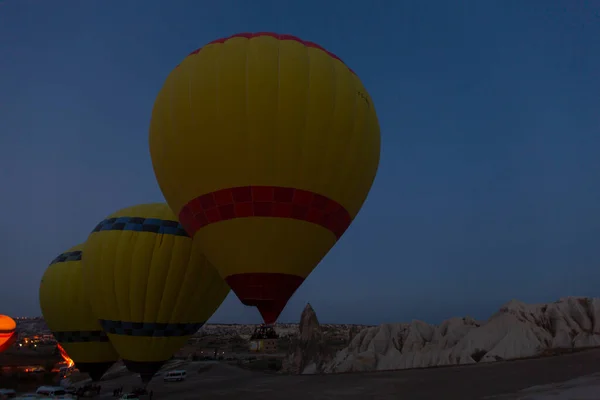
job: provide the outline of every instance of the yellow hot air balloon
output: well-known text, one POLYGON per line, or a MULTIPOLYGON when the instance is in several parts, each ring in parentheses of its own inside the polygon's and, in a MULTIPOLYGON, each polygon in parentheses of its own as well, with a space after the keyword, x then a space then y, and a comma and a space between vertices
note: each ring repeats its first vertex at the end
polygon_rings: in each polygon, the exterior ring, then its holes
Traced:
POLYGON ((80 371, 88 373, 94 381, 99 380, 102 376, 119 357, 97 319, 92 312, 89 301, 89 286, 84 285, 83 278, 82 251, 83 245, 78 245, 59 255, 50 263, 42 278, 39 291, 39 301, 45 321, 59 344, 73 361, 80 371))
POLYGON ((148 382, 156 372, 211 316, 229 293, 229 288, 200 250, 197 239, 191 239, 166 204, 154 203, 125 208, 109 216, 97 226, 90 235, 85 245, 84 276, 90 291, 91 305, 114 346, 129 370, 140 374, 144 382, 148 382))
POLYGON ((199 238, 203 251, 244 304, 257 306, 267 324, 273 323, 294 292, 346 230, 361 208, 373 183, 379 163, 380 131, 373 102, 356 74, 337 57, 316 44, 291 36, 267 33, 237 35, 214 41, 190 54, 168 77, 157 97, 152 114, 149 138, 151 157, 157 181, 168 203, 190 235, 199 238))

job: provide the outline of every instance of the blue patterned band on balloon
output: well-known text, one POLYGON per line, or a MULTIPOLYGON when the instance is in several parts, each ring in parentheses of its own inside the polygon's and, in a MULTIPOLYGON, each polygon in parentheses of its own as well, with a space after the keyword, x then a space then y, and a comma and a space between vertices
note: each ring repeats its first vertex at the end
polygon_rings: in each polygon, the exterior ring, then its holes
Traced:
POLYGON ((99 342, 107 342, 109 341, 108 337, 105 332, 99 330, 97 331, 70 331, 52 332, 52 333, 58 343, 76 343, 99 342))
POLYGON ((101 325, 105 332, 112 334, 131 336, 158 337, 170 337, 187 336, 195 334, 204 324, 204 322, 192 323, 159 323, 137 322, 116 321, 108 320, 100 320, 101 325))
POLYGON ((181 224, 177 221, 167 220, 163 220, 155 218, 131 217, 119 217, 117 218, 108 218, 97 225, 92 232, 108 231, 113 230, 120 230, 142 232, 148 232, 160 234, 179 236, 189 237, 189 236, 181 224))
POLYGON ((61 254, 51 261, 50 265, 52 265, 58 263, 74 261, 80 261, 82 257, 82 252, 80 251, 74 251, 70 252, 66 252, 61 254))

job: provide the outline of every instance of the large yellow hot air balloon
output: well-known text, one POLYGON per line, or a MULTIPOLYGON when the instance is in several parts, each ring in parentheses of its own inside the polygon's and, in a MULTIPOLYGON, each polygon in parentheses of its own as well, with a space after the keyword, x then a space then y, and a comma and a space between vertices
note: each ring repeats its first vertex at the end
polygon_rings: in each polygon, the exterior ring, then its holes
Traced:
POLYGON ((197 243, 199 239, 191 239, 166 204, 155 203, 140 205, 123 209, 109 216, 97 226, 90 235, 85 245, 85 280, 90 288, 92 307, 113 344, 129 370, 140 374, 144 382, 148 382, 156 372, 193 334, 197 332, 216 310, 229 292, 229 288, 201 252, 197 243))
POLYGON ((187 231, 199 239, 204 252, 244 304, 257 306, 267 324, 274 322, 294 292, 346 230, 359 211, 373 183, 379 163, 380 131, 373 102, 357 76, 339 58, 315 44, 287 35, 257 33, 236 35, 215 41, 192 53, 170 73, 156 99, 151 120, 149 142, 155 175, 165 198, 187 231))
POLYGON ((39 291, 39 299, 42 313, 47 324, 59 344, 73 361, 80 371, 88 373, 94 381, 99 380, 102 376, 119 358, 116 352, 91 309, 88 296, 90 287, 83 284, 82 251, 83 245, 78 245, 59 255, 50 263, 42 278, 39 291))
POLYGON ((16 322, 11 318, 5 315, 0 315, 0 353, 8 349, 16 340, 17 335, 16 328, 16 322))

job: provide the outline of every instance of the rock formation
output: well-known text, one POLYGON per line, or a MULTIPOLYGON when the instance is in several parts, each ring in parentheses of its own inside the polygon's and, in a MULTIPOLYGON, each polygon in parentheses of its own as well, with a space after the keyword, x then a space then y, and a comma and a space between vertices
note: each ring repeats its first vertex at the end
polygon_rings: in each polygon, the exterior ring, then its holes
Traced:
POLYGON ((338 352, 334 359, 323 366, 320 373, 385 370, 497 361, 541 355, 545 353, 569 349, 600 346, 600 298, 567 297, 553 303, 530 305, 514 300, 507 303, 486 322, 478 322, 469 317, 449 319, 437 326, 418 321, 407 323, 388 324, 367 328, 355 335, 348 347, 338 352))
POLYGON ((283 372, 299 374, 309 374, 321 371, 325 362, 331 360, 332 354, 327 348, 324 337, 315 312, 309 303, 307 304, 302 313, 299 325, 299 335, 291 341, 290 349, 287 357, 284 361, 282 368, 283 372))

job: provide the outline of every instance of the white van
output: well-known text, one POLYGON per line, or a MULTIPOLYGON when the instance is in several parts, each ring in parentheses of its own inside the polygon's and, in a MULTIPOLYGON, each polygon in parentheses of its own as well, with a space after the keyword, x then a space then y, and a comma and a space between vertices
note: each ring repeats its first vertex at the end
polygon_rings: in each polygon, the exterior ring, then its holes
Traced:
POLYGON ((163 377, 164 382, 173 381, 182 381, 186 379, 187 373, 185 370, 173 370, 164 374, 164 379, 163 377))
POLYGON ((52 398, 61 399, 71 399, 73 396, 68 395, 65 389, 61 387, 49 386, 41 386, 37 389, 36 394, 52 398))

